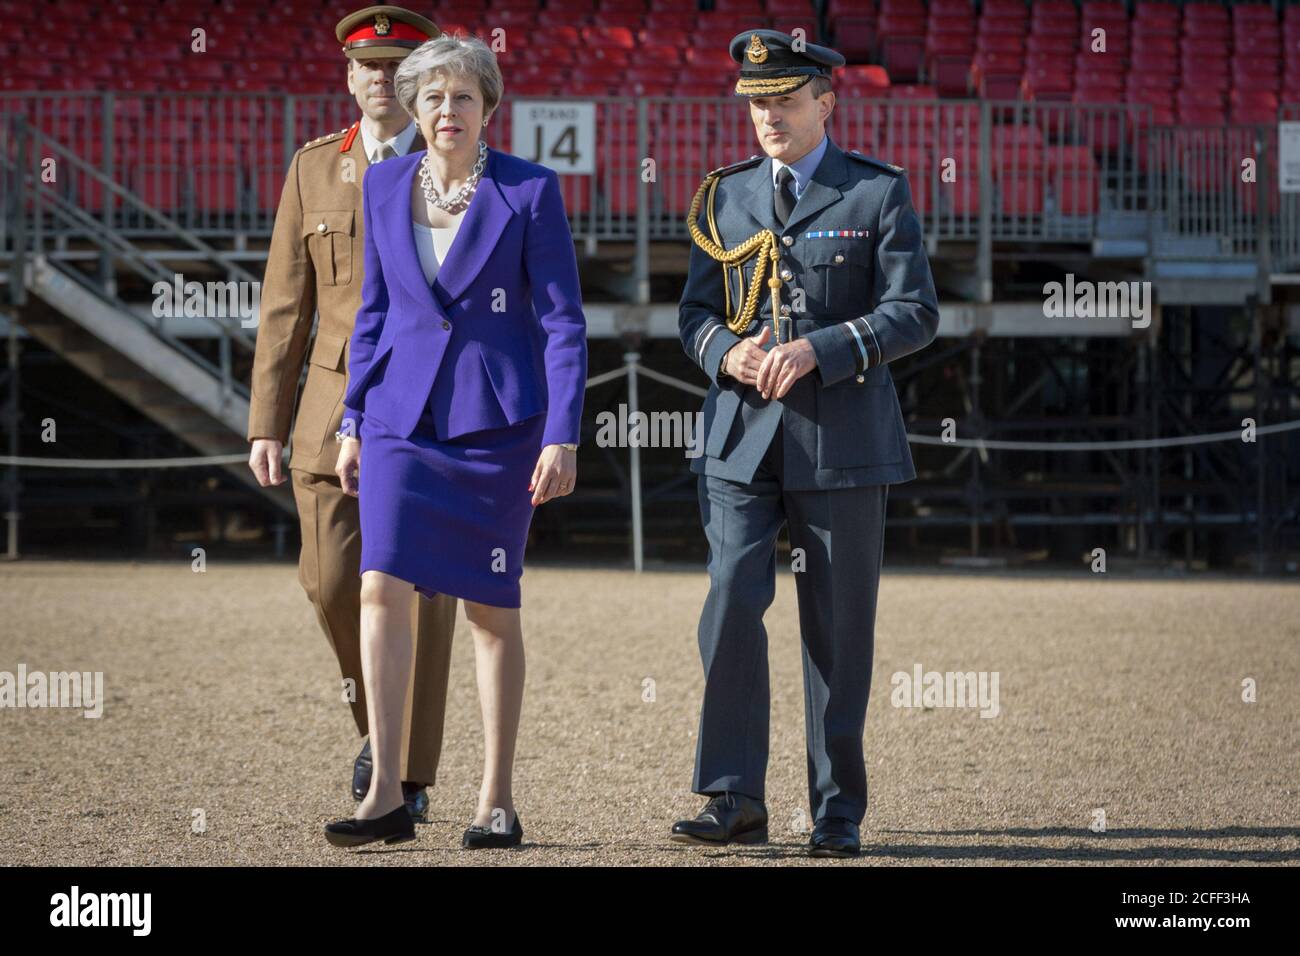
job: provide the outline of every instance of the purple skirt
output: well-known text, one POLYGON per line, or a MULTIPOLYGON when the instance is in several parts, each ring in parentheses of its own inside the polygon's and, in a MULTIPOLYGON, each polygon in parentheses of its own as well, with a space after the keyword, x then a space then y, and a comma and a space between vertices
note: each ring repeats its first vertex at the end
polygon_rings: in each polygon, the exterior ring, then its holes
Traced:
POLYGON ((546 416, 543 412, 510 426, 481 430, 440 441, 436 437, 427 409, 409 440, 399 436, 369 412, 362 419, 358 491, 361 529, 361 571, 378 570, 412 583, 427 598, 442 593, 483 604, 511 608, 521 608, 520 582, 529 527, 535 510, 528 486, 541 451, 546 416))

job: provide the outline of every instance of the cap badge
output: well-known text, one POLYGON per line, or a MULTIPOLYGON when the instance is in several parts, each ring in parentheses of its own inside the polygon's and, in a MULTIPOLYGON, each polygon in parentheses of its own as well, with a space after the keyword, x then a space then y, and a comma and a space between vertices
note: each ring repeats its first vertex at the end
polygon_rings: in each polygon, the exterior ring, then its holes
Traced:
POLYGON ((391 30, 391 24, 388 16, 384 14, 378 14, 375 18, 375 26, 374 28, 376 36, 385 36, 389 34, 391 30))
POLYGON ((751 63, 760 64, 766 61, 769 52, 767 47, 763 43, 759 35, 756 33, 751 35, 751 40, 746 52, 746 57, 751 63))

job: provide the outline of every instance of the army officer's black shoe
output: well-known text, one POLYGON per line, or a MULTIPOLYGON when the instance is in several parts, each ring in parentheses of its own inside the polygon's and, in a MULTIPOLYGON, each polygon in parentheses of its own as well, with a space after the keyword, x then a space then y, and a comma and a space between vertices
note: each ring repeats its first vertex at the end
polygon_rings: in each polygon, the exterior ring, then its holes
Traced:
POLYGON ((369 790, 372 773, 372 762, 369 738, 367 737, 362 749, 355 760, 352 782, 352 798, 357 802, 364 800, 369 790))
POLYGON ((427 812, 429 801, 424 785, 402 781, 401 786, 406 807, 413 821, 427 824, 427 812))
POLYGON ((809 854, 814 857, 850 857, 859 855, 860 851, 859 825, 851 820, 839 817, 828 817, 817 821, 809 841, 809 854))
POLYGON ((768 839, 768 819, 765 803, 740 793, 727 792, 712 797, 694 820, 680 820, 672 826, 670 838, 676 842, 718 846, 733 843, 749 844, 766 843, 768 839))

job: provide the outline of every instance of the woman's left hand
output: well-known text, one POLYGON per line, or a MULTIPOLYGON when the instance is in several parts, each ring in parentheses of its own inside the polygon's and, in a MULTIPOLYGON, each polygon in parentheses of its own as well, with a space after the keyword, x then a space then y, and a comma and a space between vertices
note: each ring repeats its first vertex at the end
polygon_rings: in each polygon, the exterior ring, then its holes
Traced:
POLYGON ((572 493, 576 485, 576 452, 569 450, 558 444, 550 444, 542 449, 528 489, 533 492, 532 504, 536 506, 556 497, 561 497, 572 493))

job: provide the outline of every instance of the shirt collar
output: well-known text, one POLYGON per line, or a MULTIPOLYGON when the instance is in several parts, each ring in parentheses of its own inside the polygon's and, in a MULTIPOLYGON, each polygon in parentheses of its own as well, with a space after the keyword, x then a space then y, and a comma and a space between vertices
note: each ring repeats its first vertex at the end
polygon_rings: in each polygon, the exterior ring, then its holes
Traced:
MULTIPOLYGON (((795 179, 794 186, 796 199, 800 196, 820 163, 827 149, 829 140, 824 134, 821 140, 810 152, 792 164, 789 164, 795 179)), ((777 188, 777 174, 786 164, 774 158, 772 166, 772 175, 773 189, 777 188)))
POLYGON ((416 125, 413 121, 397 135, 387 140, 381 141, 372 136, 368 130, 364 120, 361 124, 361 134, 364 150, 369 162, 373 163, 377 161, 377 151, 384 145, 389 145, 393 147, 397 156, 405 155, 410 149, 417 131, 416 125))

